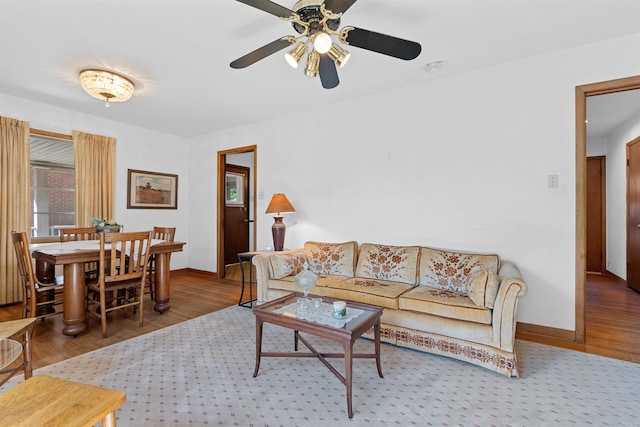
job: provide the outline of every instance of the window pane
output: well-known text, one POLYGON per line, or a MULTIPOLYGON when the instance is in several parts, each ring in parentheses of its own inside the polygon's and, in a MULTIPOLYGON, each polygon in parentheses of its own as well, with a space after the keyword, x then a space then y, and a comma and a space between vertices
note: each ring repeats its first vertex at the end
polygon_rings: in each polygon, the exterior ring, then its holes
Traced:
POLYGON ((75 223, 75 184, 73 146, 72 141, 40 136, 31 135, 31 175, 32 237, 43 237, 58 236, 60 228, 73 227, 75 223))

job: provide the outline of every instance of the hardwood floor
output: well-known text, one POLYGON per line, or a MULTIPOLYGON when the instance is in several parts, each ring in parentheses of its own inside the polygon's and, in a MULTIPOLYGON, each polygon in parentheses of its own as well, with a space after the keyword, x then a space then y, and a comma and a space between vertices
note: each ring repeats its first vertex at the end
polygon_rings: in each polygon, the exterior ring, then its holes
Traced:
POLYGON ((640 293, 628 288, 622 283, 606 275, 596 275, 588 274, 586 283, 585 308, 586 344, 580 344, 556 339, 517 334, 517 338, 540 343, 633 362, 640 363, 640 293))
POLYGON ((606 276, 588 275, 587 282, 586 305, 586 352, 640 363, 640 293, 606 276))
MULTIPOLYGON (((56 316, 37 322, 34 332, 33 355, 35 369, 115 343, 237 304, 241 288, 239 281, 213 279, 203 275, 178 272, 171 275, 171 309, 161 315, 153 311, 152 303, 145 304, 145 325, 140 329, 134 316, 123 318, 121 313, 115 312, 109 320, 108 327, 109 336, 103 339, 97 319, 92 318, 87 332, 76 337, 62 336, 62 316, 56 316)), ((640 294, 605 276, 588 275, 586 305, 586 345, 547 339, 529 339, 537 342, 633 362, 640 363, 640 294)), ((16 319, 21 317, 21 307, 17 305, 0 309, 0 321, 16 319)))
MULTIPOLYGON (((137 316, 133 316, 130 311, 128 318, 124 318, 121 311, 111 313, 107 325, 108 337, 102 338, 99 319, 91 316, 88 331, 76 337, 64 336, 61 332, 63 324, 61 315, 52 316, 43 321, 38 321, 35 326, 32 351, 34 369, 41 367, 118 342, 144 334, 237 304, 240 296, 241 282, 221 279, 217 280, 203 275, 178 272, 171 274, 171 309, 162 314, 153 311, 153 306, 148 295, 145 296, 145 319, 144 326, 140 328, 137 322, 137 316)), ((0 321, 17 319, 21 317, 21 305, 0 308, 0 321)), ((245 291, 245 298, 248 298, 248 287, 245 291)), ((253 295, 256 295, 255 284, 253 295)))

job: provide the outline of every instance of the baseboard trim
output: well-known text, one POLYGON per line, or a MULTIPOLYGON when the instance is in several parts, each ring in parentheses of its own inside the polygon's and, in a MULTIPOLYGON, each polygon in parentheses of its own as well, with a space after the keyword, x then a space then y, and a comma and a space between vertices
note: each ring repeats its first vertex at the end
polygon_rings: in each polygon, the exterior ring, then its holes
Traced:
POLYGON ((516 339, 520 339, 537 342, 544 340, 563 341, 567 343, 577 343, 575 331, 561 329, 526 323, 518 322, 516 330, 516 339))
POLYGON ((209 271, 190 268, 182 268, 184 269, 171 270, 171 274, 187 274, 200 276, 213 279, 219 279, 219 277, 218 273, 209 271))
POLYGON ((606 276, 610 278, 616 282, 626 287, 627 286, 627 282, 626 280, 621 278, 615 274, 607 270, 605 274, 606 274, 606 276))

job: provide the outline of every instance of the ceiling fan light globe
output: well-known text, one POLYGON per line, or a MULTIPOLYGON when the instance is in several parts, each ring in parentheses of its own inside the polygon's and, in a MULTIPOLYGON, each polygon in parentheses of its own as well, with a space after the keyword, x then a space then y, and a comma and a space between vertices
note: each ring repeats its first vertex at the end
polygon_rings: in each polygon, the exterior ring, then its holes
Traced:
POLYGON ((327 53, 330 58, 341 68, 347 63, 350 57, 350 53, 341 48, 338 44, 333 44, 327 53))
POLYGON ((315 49, 318 53, 323 54, 327 53, 330 49, 332 44, 331 37, 327 34, 323 32, 318 32, 314 37, 313 44, 315 49))
POLYGON ((298 64, 306 51, 307 47, 305 43, 299 42, 293 49, 284 55, 287 62, 290 66, 294 68, 298 68, 298 64))

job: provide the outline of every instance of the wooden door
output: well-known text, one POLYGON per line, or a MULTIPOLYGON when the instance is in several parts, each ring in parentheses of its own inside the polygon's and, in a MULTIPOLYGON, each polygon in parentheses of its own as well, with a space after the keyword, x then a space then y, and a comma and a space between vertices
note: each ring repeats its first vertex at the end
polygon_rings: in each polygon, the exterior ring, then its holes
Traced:
POLYGON ((627 282, 628 286, 640 292, 640 138, 637 138, 627 145, 627 225, 627 282))
POLYGON ((224 228, 224 255, 225 265, 238 263, 237 253, 249 251, 249 204, 250 196, 249 189, 250 169, 247 167, 225 164, 225 205, 224 228))
POLYGON ((606 270, 606 231, 605 208, 605 156, 587 157, 587 182, 586 186, 587 196, 586 227, 586 270, 590 273, 595 273, 604 274, 606 270))

